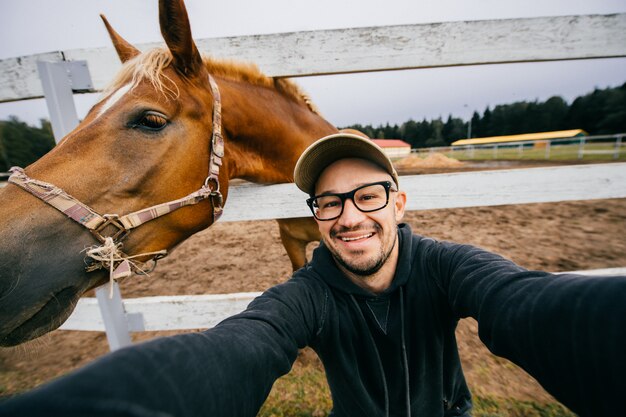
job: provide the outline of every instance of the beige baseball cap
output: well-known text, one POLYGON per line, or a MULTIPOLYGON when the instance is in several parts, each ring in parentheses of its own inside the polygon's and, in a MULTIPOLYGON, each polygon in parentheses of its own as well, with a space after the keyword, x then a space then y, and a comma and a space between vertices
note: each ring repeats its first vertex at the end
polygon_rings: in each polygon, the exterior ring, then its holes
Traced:
POLYGON ((391 161, 380 146, 374 143, 371 139, 351 133, 338 133, 321 138, 309 146, 302 154, 296 164, 294 174, 295 183, 299 189, 311 195, 314 191, 315 183, 324 169, 336 161, 347 158, 359 158, 367 160, 379 166, 391 175, 397 187, 398 185, 398 175, 391 161))

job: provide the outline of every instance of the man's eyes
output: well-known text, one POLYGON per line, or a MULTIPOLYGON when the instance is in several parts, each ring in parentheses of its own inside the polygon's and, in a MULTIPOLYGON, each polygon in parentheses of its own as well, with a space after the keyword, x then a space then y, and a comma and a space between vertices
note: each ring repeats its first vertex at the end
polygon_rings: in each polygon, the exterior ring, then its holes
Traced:
POLYGON ((368 194, 365 194, 358 197, 358 200, 361 201, 365 201, 378 200, 384 198, 383 196, 377 193, 372 193, 368 194))
POLYGON ((324 202, 321 206, 321 208, 333 208, 339 206, 339 201, 327 201, 329 202, 324 202))

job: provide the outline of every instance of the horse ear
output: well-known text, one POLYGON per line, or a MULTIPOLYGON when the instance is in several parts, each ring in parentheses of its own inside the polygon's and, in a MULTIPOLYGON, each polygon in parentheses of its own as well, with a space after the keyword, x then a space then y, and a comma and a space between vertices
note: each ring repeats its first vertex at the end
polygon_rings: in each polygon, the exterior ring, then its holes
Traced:
POLYGON ((140 51, 122 38, 112 27, 104 15, 100 13, 100 16, 103 21, 119 57, 122 62, 123 63, 140 54, 140 51))
POLYGON ((173 65, 180 73, 188 77, 200 73, 203 68, 202 58, 193 40, 187 12, 184 4, 182 0, 160 0, 159 5, 159 15, 161 32, 168 47, 173 57, 173 65))

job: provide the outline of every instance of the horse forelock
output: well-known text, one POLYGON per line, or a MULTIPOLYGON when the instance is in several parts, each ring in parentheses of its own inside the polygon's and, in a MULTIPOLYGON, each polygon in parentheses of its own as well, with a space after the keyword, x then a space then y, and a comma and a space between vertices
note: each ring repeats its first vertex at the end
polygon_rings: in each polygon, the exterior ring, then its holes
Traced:
MULTIPOLYGON (((140 54, 126 62, 113 80, 103 92, 104 97, 108 96, 125 85, 130 84, 133 89, 142 81, 148 81, 154 89, 169 97, 176 99, 181 92, 175 82, 164 74, 164 69, 170 65, 173 59, 169 50, 165 48, 157 48, 140 54)), ((280 93, 296 101, 303 101, 313 113, 320 114, 308 95, 296 84, 289 79, 269 77, 262 73, 255 64, 228 60, 221 60, 210 57, 203 57, 203 61, 208 72, 214 75, 251 84, 275 89, 280 93)))
POLYGON ((167 97, 177 98, 180 92, 175 82, 164 74, 164 69, 168 67, 172 61, 172 56, 168 49, 158 48, 140 54, 124 63, 121 69, 111 83, 103 90, 103 96, 107 96, 124 86, 129 84, 133 90, 141 81, 148 81, 158 91, 162 93, 167 97))

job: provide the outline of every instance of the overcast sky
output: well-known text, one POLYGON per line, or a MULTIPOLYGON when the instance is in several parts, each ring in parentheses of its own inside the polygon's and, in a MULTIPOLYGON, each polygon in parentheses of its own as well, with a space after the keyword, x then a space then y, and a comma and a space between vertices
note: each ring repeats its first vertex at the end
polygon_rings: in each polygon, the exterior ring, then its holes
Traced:
MULTIPOLYGON (((336 125, 400 123, 412 118, 416 120, 446 117, 450 114, 467 119, 474 110, 481 112, 487 107, 522 100, 543 100, 558 94, 569 101, 596 88, 620 85, 626 81, 626 59, 605 59, 525 64, 511 64, 400 71, 298 78, 297 82, 308 92, 327 119, 336 125)), ((626 0, 419 0, 321 0, 311 1, 289 0, 186 0, 194 37, 201 38, 339 28, 451 21, 586 14, 626 13, 626 0)), ((162 41, 158 25, 157 0, 0 0, 0 59, 58 50, 110 46, 110 42, 98 15, 104 13, 120 34, 133 44, 162 41)), ((0 120, 13 114, 33 125, 42 117, 48 117, 43 99, 23 102, 0 104, 0 120)), ((80 118, 96 102, 97 94, 75 96, 80 118)))

